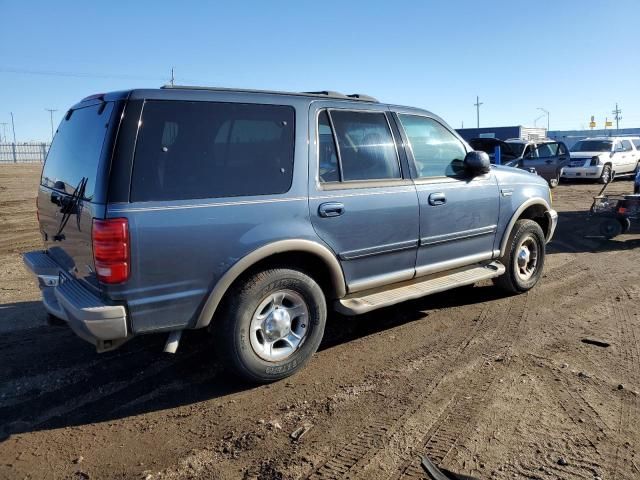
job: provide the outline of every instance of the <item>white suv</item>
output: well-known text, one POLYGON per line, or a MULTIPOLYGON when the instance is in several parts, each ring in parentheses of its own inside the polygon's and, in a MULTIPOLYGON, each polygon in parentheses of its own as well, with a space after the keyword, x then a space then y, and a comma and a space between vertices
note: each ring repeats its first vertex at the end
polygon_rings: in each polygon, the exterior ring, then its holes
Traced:
POLYGON ((597 179, 602 183, 608 183, 616 176, 633 175, 637 173, 640 160, 640 137, 591 137, 579 141, 570 149, 570 164, 564 168, 562 174, 562 178, 588 178, 597 179))

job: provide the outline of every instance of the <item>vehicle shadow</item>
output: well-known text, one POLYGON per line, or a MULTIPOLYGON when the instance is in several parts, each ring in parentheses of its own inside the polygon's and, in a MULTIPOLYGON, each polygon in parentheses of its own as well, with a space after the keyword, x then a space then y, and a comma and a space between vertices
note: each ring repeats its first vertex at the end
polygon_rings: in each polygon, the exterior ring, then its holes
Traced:
MULTIPOLYGON (((76 337, 67 326, 40 325, 34 327, 5 331, 0 338, 0 443, 14 434, 104 422, 160 410, 183 406, 228 395, 235 392, 259 387, 241 383, 227 375, 215 357, 210 336, 203 331, 186 331, 177 354, 169 355, 161 353, 166 335, 139 336, 115 351, 98 355, 92 346, 76 337)), ((346 317, 333 313, 329 317, 320 350, 326 350, 384 330, 425 319, 431 310, 489 301, 501 298, 505 295, 491 286, 453 290, 356 317, 346 317)), ((25 320, 34 315, 46 316, 40 302, 19 302, 0 306, 12 309, 14 320, 25 320)))

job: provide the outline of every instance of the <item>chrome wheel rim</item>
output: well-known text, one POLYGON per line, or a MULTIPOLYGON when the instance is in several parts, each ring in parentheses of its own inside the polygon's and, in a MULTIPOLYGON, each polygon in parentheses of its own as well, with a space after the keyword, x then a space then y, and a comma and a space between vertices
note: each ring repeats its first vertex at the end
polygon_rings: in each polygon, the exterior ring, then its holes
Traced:
POLYGON ((250 342, 254 351, 261 359, 271 362, 275 362, 285 360, 301 347, 305 340, 309 329, 309 311, 306 303, 301 295, 291 290, 279 290, 270 294, 262 300, 252 316, 250 327, 250 342))
POLYGON ((516 273, 521 280, 528 281, 535 273, 537 268, 539 253, 538 244, 532 236, 529 235, 522 239, 517 249, 516 265, 516 273))
POLYGON ((602 174, 602 179, 604 183, 608 183, 609 182, 611 173, 609 168, 605 167, 602 174))

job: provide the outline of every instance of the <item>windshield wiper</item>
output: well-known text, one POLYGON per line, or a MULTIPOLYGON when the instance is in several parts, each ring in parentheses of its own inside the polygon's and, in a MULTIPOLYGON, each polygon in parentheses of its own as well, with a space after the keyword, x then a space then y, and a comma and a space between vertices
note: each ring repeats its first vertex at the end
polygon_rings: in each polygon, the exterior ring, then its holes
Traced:
MULTIPOLYGON (((69 199, 63 201, 61 211, 63 214, 57 232, 53 237, 53 241, 62 241, 65 237, 62 233, 67 224, 69 219, 73 213, 78 213, 78 205, 80 201, 84 196, 84 192, 88 181, 88 177, 82 177, 78 185, 72 193, 69 199)), ((80 220, 78 216, 78 225, 80 220)))

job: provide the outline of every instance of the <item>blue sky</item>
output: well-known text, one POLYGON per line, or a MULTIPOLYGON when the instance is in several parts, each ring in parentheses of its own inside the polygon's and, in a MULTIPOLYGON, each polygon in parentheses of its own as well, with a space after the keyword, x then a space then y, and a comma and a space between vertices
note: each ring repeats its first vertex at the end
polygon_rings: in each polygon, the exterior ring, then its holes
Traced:
POLYGON ((551 129, 584 128, 593 114, 600 125, 618 101, 623 112, 621 127, 640 127, 640 0, 472 1, 301 1, 165 2, 85 2, 0 0, 0 122, 10 122, 9 111, 15 114, 17 141, 48 139, 50 135, 49 113, 44 108, 56 108, 56 125, 67 107, 91 93, 138 87, 155 87, 168 82, 170 67, 175 67, 176 83, 298 91, 323 89, 371 94, 384 101, 427 108, 443 116, 453 127, 475 126, 475 96, 481 96, 481 126, 532 124, 541 106, 550 111, 551 129))

